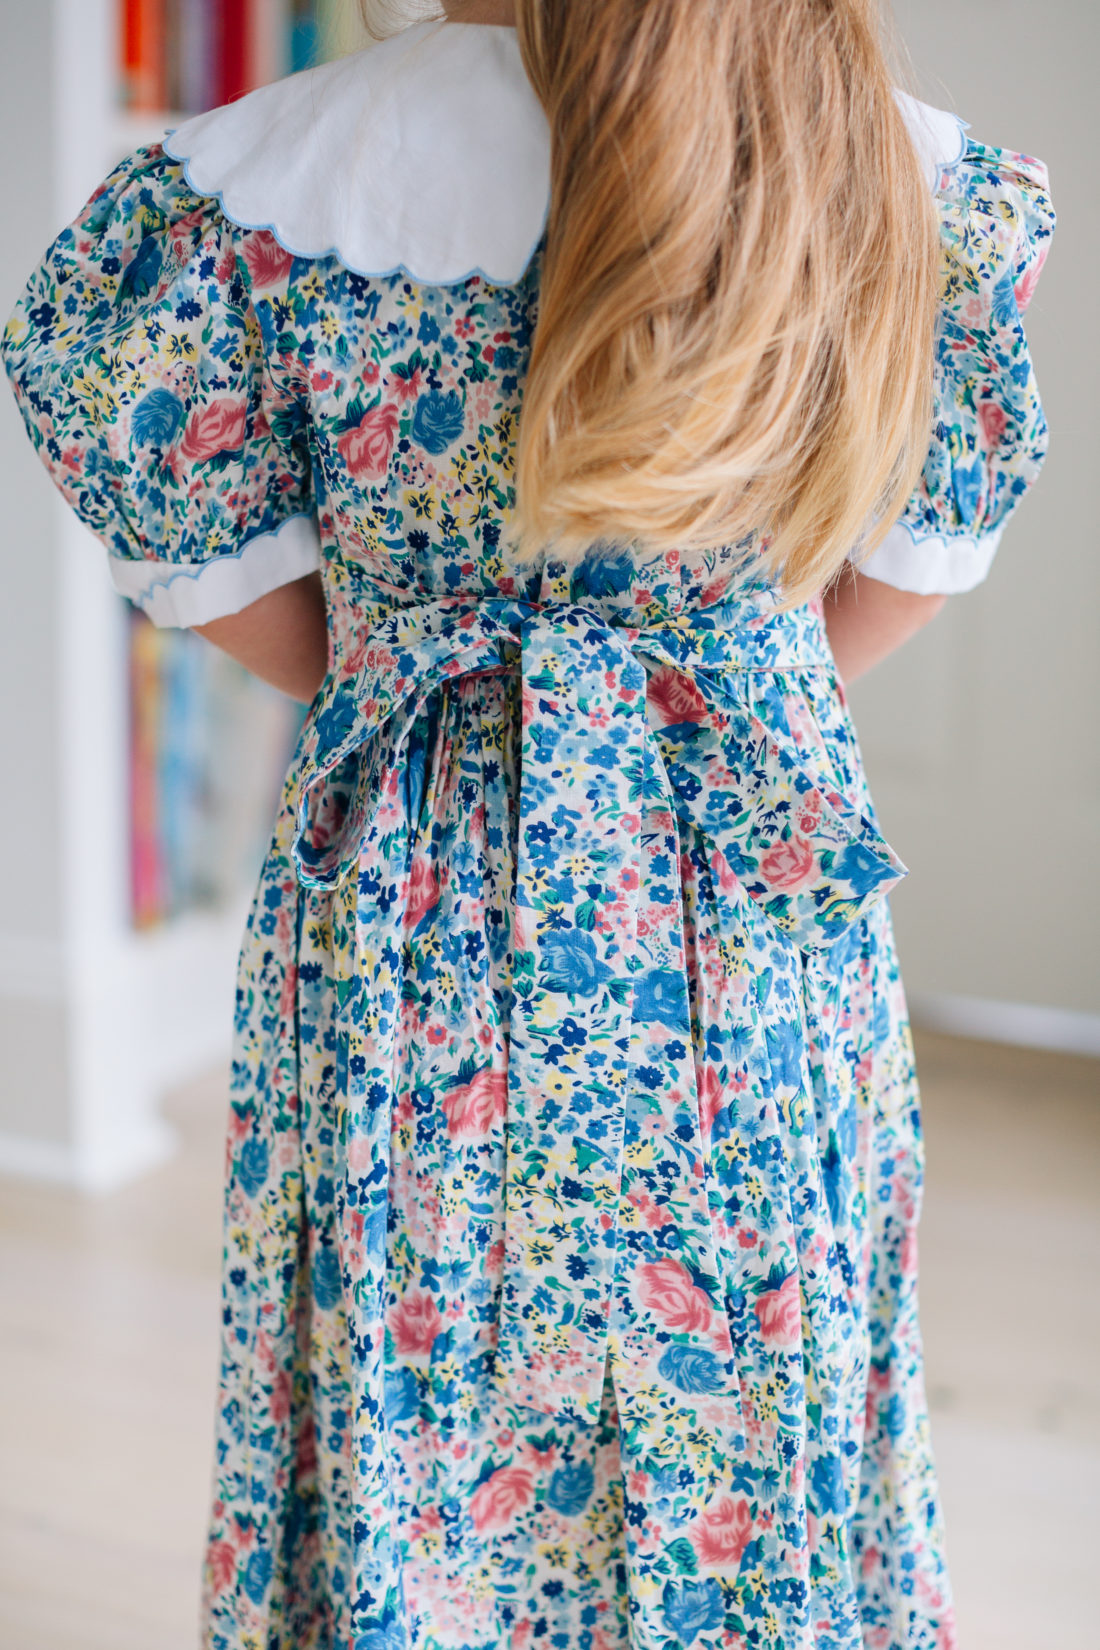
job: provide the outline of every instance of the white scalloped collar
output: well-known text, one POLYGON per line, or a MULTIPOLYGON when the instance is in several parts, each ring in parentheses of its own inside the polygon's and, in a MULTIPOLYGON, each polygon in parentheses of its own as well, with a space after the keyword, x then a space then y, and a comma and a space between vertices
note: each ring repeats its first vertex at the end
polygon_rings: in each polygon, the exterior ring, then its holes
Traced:
MULTIPOLYGON (((266 227, 289 250, 307 258, 334 254, 348 269, 367 276, 404 272, 425 284, 452 285, 477 273, 502 286, 520 280, 543 233, 549 197, 549 134, 545 116, 524 71, 515 30, 501 26, 428 22, 413 26, 375 47, 287 78, 184 123, 164 140, 165 153, 184 163, 189 184, 198 194, 219 197, 225 216, 241 227, 266 227)), ((897 94, 933 189, 943 170, 959 159, 965 147, 958 118, 897 94)))

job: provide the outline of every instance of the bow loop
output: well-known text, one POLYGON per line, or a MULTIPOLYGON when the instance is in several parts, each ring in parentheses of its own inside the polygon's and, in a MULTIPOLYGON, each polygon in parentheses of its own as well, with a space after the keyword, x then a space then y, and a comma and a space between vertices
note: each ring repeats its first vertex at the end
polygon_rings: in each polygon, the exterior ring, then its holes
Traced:
POLYGON ((313 746, 302 765, 298 782, 297 826, 293 854, 300 880, 307 886, 332 890, 355 868, 362 842, 398 764, 407 734, 423 703, 449 680, 507 667, 518 654, 520 636, 534 609, 523 603, 501 599, 475 603, 445 600, 397 610, 371 631, 356 653, 357 669, 327 682, 312 722, 313 746))

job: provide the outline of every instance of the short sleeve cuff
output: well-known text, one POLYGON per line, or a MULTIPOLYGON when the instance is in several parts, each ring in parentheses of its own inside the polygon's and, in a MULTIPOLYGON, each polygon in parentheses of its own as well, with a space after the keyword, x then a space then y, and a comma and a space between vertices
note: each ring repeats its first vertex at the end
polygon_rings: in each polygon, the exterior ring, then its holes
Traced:
POLYGON ((857 565, 860 573, 899 589, 919 594, 958 594, 974 588, 986 578, 1001 536, 1000 526, 984 534, 918 535, 903 521, 892 527, 878 547, 857 565))
POLYGON ((288 518, 277 530, 254 537, 235 554, 224 554, 198 565, 183 565, 109 557, 111 576, 118 591, 141 608, 157 627, 194 627, 237 612, 274 589, 309 574, 321 565, 321 549, 316 517, 312 512, 288 518))

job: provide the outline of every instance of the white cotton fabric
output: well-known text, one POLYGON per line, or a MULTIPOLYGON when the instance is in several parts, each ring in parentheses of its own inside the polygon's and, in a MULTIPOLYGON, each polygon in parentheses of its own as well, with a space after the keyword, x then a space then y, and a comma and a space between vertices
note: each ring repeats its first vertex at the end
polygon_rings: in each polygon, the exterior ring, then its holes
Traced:
POLYGON ((409 28, 378 46, 288 78, 185 123, 165 140, 166 153, 185 162, 189 181, 198 193, 219 196, 225 214, 238 225, 269 228, 286 248, 307 257, 333 254, 351 270, 370 276, 405 271, 425 284, 453 284, 478 272, 497 285, 520 279, 542 234, 549 198, 549 135, 545 116, 523 69, 515 30, 501 27, 428 23, 409 28))
POLYGON ((241 610, 272 590, 318 569, 321 563, 320 538, 315 514, 304 514, 289 518, 275 531, 255 536, 236 555, 225 554, 197 566, 109 557, 111 576, 117 591, 139 606, 157 627, 194 627, 241 610))
POLYGON ((952 535, 928 534, 918 536, 904 523, 896 523, 872 554, 856 563, 861 573, 899 589, 919 594, 957 594, 971 590, 986 578, 1004 530, 1000 526, 978 536, 962 533, 952 535))

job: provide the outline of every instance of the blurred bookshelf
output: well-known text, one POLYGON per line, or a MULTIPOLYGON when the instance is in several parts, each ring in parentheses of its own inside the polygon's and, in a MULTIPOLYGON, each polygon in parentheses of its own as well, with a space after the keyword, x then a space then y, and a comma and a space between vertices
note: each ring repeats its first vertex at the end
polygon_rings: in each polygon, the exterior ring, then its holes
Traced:
MULTIPOLYGON (((235 968, 246 915, 302 712, 189 632, 158 630, 114 593, 100 544, 57 499, 55 611, 61 669, 55 713, 62 810, 61 862, 56 869, 66 917, 56 955, 43 955, 33 992, 64 1005, 65 1129, 38 1136, 31 1109, 24 1133, 0 1136, 0 1168, 95 1190, 110 1189, 152 1166, 173 1149, 172 1133, 158 1113, 163 1093, 227 1058, 232 1030, 235 968)), ((356 0, 52 0, 53 76, 42 97, 54 137, 52 216, 57 228, 70 221, 113 166, 134 149, 158 140, 184 116, 366 43, 356 0)))
POLYGON ((251 676, 230 659, 187 630, 157 630, 138 610, 127 613, 129 716, 129 896, 132 925, 141 932, 177 920, 189 912, 224 910, 256 879, 278 803, 280 786, 301 720, 301 709, 251 676))
POLYGON ((120 0, 119 32, 118 98, 121 109, 137 116, 176 111, 182 114, 197 113, 233 100, 260 85, 334 57, 367 42, 356 0, 120 0))
MULTIPOLYGON (((158 631, 134 610, 126 624, 129 708, 129 896, 132 925, 142 933, 198 912, 216 913, 240 904, 236 896, 255 879, 279 787, 301 714, 199 639, 186 632, 158 631)), ((115 0, 115 80, 110 100, 112 160, 159 139, 186 116, 229 102, 264 84, 365 43, 356 0, 115 0)))
MULTIPOLYGON (((129 911, 132 928, 140 934, 206 915, 216 932, 219 913, 236 910, 256 875, 276 806, 279 786, 301 718, 300 711, 189 632, 156 629, 136 610, 127 610, 125 628, 128 703, 129 911)), ((259 86, 352 47, 359 12, 354 0, 114 0, 114 79, 109 98, 111 161, 154 142, 187 116, 239 98, 259 86)))

